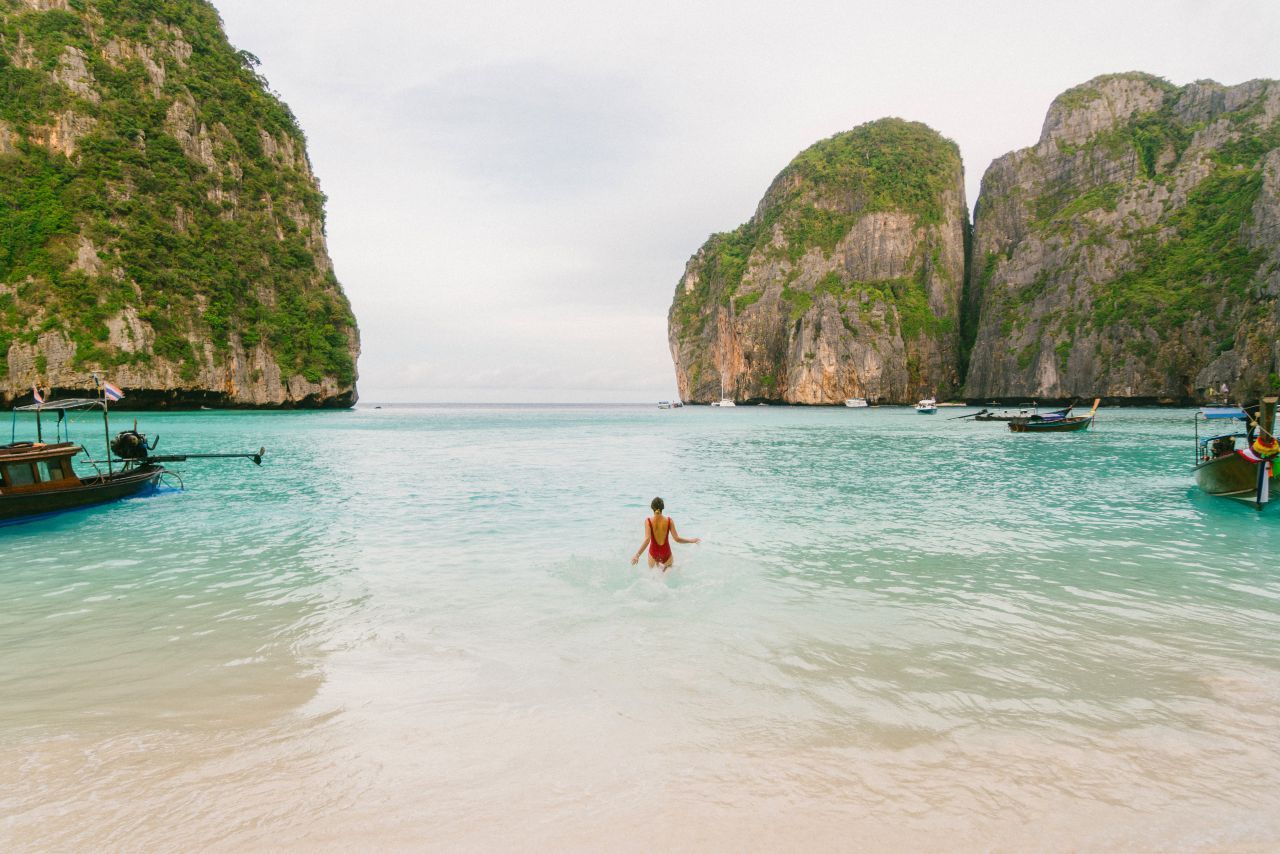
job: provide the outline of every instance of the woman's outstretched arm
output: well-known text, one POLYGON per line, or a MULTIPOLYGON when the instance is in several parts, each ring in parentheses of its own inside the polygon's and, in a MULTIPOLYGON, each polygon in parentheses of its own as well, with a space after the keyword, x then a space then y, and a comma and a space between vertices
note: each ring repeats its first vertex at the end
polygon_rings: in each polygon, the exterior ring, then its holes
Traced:
POLYGON ((631 560, 632 565, 636 564, 643 553, 650 543, 651 535, 650 528, 648 523, 646 520, 645 527, 645 538, 638 550, 631 560))
POLYGON ((670 536, 678 543, 683 544, 696 544, 700 543, 700 538, 682 538, 677 534, 674 521, 669 521, 670 536))

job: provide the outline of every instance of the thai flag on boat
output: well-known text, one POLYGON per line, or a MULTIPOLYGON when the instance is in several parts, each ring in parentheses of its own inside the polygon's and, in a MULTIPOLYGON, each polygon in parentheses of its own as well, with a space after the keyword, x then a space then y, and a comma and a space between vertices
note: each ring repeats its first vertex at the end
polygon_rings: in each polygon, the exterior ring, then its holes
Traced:
POLYGON ((37 386, 33 385, 32 390, 35 403, 42 404, 46 401, 37 386))
POLYGON ((119 388, 108 381, 103 380, 103 391, 106 398, 112 401, 118 401, 124 397, 124 392, 119 388))

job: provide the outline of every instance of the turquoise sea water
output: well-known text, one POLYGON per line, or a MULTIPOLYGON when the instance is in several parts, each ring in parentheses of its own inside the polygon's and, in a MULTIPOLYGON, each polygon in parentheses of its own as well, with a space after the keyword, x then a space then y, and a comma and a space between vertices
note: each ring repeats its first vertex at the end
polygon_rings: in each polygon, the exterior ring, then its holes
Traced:
MULTIPOLYGON (((369 407, 352 412, 139 414, 140 429, 162 437, 159 452, 269 449, 261 470, 246 462, 178 464, 187 488, 0 530, 0 849, 688 850, 725 849, 1263 850, 1280 846, 1280 507, 1263 514, 1193 489, 1190 411, 1106 410, 1090 433, 1020 437, 1004 427, 896 409, 549 407, 369 407), (697 546, 678 546, 671 574, 630 566, 654 494, 697 546)), ((89 419, 73 424, 73 438, 101 443, 89 419)))

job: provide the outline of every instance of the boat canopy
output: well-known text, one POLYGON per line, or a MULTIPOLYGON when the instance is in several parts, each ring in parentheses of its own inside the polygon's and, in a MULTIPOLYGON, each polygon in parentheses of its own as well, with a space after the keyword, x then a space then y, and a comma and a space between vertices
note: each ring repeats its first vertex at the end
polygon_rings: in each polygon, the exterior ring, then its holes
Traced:
POLYGON ((103 406, 102 400, 95 398, 90 399, 76 398, 71 398, 15 407, 15 411, 53 411, 98 408, 103 406))
POLYGON ((1238 406, 1209 406, 1200 408, 1200 414, 1205 418, 1209 420, 1214 420, 1235 419, 1244 420, 1248 417, 1242 408, 1238 406))

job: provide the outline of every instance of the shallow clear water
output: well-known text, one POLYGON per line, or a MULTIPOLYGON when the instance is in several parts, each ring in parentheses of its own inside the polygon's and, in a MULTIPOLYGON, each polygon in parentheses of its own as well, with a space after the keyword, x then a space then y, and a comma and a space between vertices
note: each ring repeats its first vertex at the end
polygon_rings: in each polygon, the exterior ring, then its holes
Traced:
MULTIPOLYGON (((0 530, 0 848, 32 849, 259 850, 334 848, 655 850, 942 847, 985 850, 1268 849, 1280 842, 1280 517, 1195 491, 1189 411, 1107 410, 1090 433, 1019 437, 1003 427, 896 409, 426 407, 332 413, 142 414, 140 428, 163 438, 159 452, 269 449, 261 470, 246 462, 179 464, 187 488, 0 530), (702 536, 702 546, 676 546, 677 568, 666 576, 631 565, 650 497, 661 494, 684 537, 702 536)), ((101 442, 90 419, 73 424, 73 438, 101 442)))

